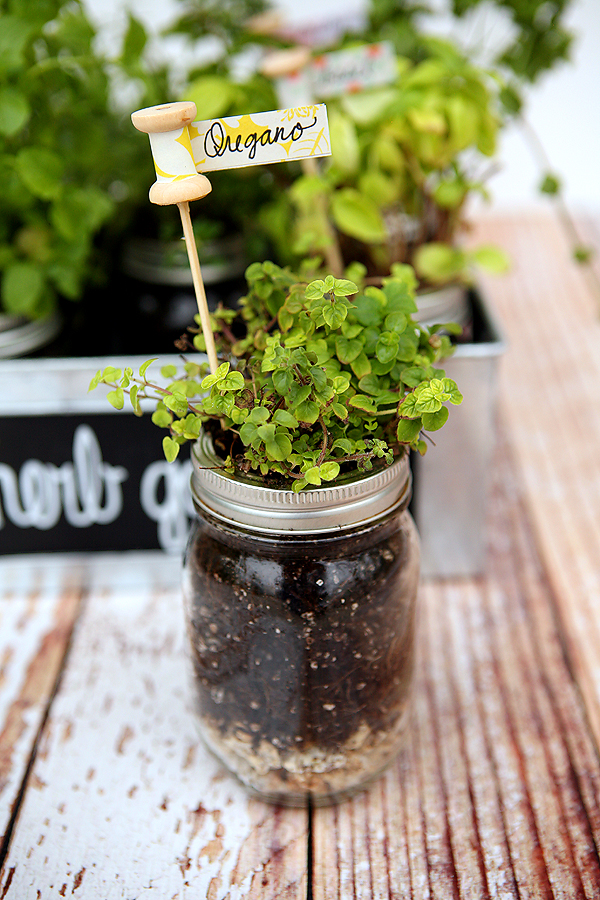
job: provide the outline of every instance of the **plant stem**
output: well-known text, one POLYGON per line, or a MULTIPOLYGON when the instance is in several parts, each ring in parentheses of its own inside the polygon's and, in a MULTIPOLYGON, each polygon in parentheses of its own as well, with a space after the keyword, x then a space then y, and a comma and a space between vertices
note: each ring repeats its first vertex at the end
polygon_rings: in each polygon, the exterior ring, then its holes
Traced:
POLYGON ((322 428, 324 437, 321 451, 317 461, 317 465, 320 466, 323 462, 327 451, 329 436, 325 423, 321 414, 320 413, 318 420, 322 428))

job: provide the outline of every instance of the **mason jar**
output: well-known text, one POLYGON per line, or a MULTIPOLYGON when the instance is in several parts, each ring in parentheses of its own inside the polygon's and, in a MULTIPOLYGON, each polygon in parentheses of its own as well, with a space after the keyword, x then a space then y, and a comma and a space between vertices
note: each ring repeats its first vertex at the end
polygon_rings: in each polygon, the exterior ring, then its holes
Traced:
POLYGON ((194 704, 201 737, 210 750, 251 792, 268 801, 288 805, 322 805, 348 798, 384 770, 399 752, 407 721, 414 661, 416 601, 419 575, 419 547, 416 529, 407 509, 412 484, 407 455, 362 477, 345 477, 330 485, 298 493, 266 486, 259 478, 230 476, 222 471, 207 434, 194 445, 192 490, 197 516, 190 535, 184 566, 184 600, 194 704))

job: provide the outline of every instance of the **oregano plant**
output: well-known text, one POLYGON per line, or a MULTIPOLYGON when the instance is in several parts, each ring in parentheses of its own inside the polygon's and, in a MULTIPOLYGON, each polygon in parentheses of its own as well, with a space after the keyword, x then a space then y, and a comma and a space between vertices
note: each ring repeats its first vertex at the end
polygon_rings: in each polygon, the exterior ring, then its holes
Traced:
POLYGON ((427 448, 427 433, 437 431, 447 421, 449 405, 461 403, 462 396, 457 386, 437 364, 452 353, 451 335, 458 328, 445 322, 428 329, 414 319, 416 278, 410 266, 400 265, 378 286, 367 286, 329 275, 309 280, 269 262, 251 264, 246 274, 249 292, 240 301, 238 311, 220 308, 210 317, 221 362, 216 371, 207 375, 207 364, 193 360, 189 351, 205 350, 203 334, 195 327, 180 342, 182 366, 162 366, 160 381, 150 376, 150 359, 137 372, 108 367, 94 375, 90 390, 103 383, 112 387, 106 398, 115 408, 123 408, 127 394, 135 415, 142 415, 146 400, 154 401, 153 422, 167 431, 162 444, 167 461, 175 460, 183 444, 197 439, 202 429, 210 431, 227 473, 254 474, 286 483, 295 491, 333 481, 343 472, 369 471, 377 460, 386 465, 411 448, 423 454, 427 448))

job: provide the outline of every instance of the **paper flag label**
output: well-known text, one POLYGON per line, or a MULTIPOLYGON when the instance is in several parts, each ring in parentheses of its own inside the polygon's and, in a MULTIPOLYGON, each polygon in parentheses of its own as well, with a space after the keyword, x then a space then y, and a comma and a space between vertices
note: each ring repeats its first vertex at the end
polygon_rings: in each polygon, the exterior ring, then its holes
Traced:
POLYGON ((331 152, 326 107, 322 104, 306 106, 211 120, 196 121, 189 126, 194 160, 197 170, 202 173, 248 166, 283 162, 311 157, 329 156, 331 152))
POLYGON ((310 75, 312 84, 313 96, 320 99, 381 86, 393 82, 397 75, 395 54, 393 46, 389 41, 331 52, 314 58, 310 65, 310 75))

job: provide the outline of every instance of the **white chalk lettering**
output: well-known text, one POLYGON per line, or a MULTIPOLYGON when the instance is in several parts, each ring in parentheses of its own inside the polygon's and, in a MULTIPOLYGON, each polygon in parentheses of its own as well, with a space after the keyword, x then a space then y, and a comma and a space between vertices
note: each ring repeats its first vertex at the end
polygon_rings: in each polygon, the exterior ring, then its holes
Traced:
POLYGON ((0 528, 5 526, 5 517, 17 527, 48 530, 57 524, 63 511, 67 522, 78 529, 95 524, 107 524, 116 520, 122 511, 123 503, 121 484, 129 475, 125 468, 104 463, 98 439, 92 428, 87 425, 79 425, 75 432, 73 442, 73 462, 66 462, 59 466, 34 459, 26 461, 21 468, 18 478, 13 469, 5 464, 0 464, 0 528))
POLYGON ((140 485, 140 502, 145 513, 158 524, 158 540, 161 548, 170 553, 179 553, 185 548, 189 527, 189 518, 193 516, 194 512, 189 485, 192 469, 190 460, 182 462, 178 461, 170 463, 159 461, 150 464, 143 473, 140 485), (161 484, 163 497, 159 499, 161 484))

